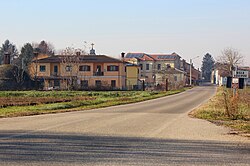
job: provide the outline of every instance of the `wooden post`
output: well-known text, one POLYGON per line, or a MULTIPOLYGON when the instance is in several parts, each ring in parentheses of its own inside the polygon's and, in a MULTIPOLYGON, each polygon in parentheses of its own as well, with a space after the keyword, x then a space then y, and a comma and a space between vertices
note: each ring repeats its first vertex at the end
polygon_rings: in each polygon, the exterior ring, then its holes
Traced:
POLYGON ((166 78, 166 91, 168 91, 168 78, 166 78))
POLYGON ((142 88, 144 92, 145 90, 145 81, 143 79, 142 84, 142 88))

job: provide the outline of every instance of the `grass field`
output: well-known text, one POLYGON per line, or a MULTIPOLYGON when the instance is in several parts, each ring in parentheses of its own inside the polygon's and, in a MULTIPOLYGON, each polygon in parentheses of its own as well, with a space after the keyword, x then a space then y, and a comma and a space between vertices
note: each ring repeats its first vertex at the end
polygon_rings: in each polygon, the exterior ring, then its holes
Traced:
POLYGON ((173 94, 180 93, 186 89, 180 89, 182 90, 170 91, 166 92, 150 91, 119 91, 101 92, 73 91, 0 91, 0 118, 7 117, 23 116, 30 115, 34 115, 50 113, 66 112, 71 111, 84 110, 105 107, 123 104, 133 103, 165 96, 173 94))
POLYGON ((224 87, 219 87, 215 96, 211 99, 205 104, 199 108, 190 113, 190 115, 197 118, 204 119, 208 120, 219 125, 223 125, 231 128, 237 132, 241 134, 249 136, 250 132, 250 87, 247 88, 243 90, 238 90, 238 98, 235 102, 233 98, 229 98, 228 102, 229 107, 235 107, 235 104, 237 104, 237 109, 233 109, 234 112, 231 112, 235 115, 233 117, 229 117, 226 111, 225 106, 225 101, 223 93, 232 93, 232 90, 223 88, 224 87), (232 103, 231 105, 229 104, 232 103))

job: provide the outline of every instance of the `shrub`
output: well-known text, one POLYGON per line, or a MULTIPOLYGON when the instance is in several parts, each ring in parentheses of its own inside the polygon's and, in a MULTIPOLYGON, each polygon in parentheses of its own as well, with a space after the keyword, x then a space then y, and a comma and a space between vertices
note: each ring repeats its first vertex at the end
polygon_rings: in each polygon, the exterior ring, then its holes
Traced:
POLYGON ((235 94, 234 93, 230 88, 230 90, 224 89, 222 94, 223 96, 222 101, 223 99, 223 104, 225 112, 225 115, 229 118, 233 120, 242 119, 248 119, 248 115, 250 111, 249 108, 249 99, 248 101, 244 99, 248 99, 250 95, 244 92, 246 90, 240 91, 237 90, 235 94), (243 109, 247 108, 246 109, 246 110, 243 109))

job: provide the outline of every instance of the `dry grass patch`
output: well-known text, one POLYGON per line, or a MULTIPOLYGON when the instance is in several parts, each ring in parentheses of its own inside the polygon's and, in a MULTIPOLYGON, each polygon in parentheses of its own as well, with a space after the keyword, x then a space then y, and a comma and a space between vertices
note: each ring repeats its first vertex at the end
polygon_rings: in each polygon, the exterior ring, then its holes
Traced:
POLYGON ((197 109, 190 113, 190 115, 197 118, 204 119, 208 120, 219 125, 223 125, 231 128, 242 134, 250 134, 250 90, 249 86, 247 89, 242 90, 238 90, 237 95, 233 95, 233 93, 231 89, 226 89, 222 87, 219 87, 215 96, 208 101, 208 102, 197 109))

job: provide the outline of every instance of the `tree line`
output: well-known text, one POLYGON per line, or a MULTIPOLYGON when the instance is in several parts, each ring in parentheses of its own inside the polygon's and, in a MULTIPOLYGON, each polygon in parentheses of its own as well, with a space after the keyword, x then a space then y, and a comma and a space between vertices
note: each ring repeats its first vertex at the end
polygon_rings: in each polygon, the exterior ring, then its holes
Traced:
POLYGON ((0 90, 11 90, 32 88, 33 84, 28 71, 28 67, 32 60, 35 56, 35 52, 36 50, 38 54, 45 54, 50 56, 54 56, 54 48, 52 44, 43 40, 39 43, 27 43, 22 47, 20 52, 17 50, 16 45, 11 42, 7 39, 2 45, 0 48, 0 90), (4 66, 4 59, 5 60, 4 56, 5 56, 8 55, 8 63, 11 63, 9 64, 5 64, 4 66))
POLYGON ((35 47, 39 54, 46 54, 50 56, 53 56, 55 51, 53 45, 50 43, 43 40, 39 43, 26 43, 21 49, 20 54, 18 51, 15 45, 8 40, 6 40, 2 45, 0 48, 0 64, 3 64, 4 56, 5 54, 9 54, 10 58, 10 63, 19 67, 25 70, 26 71, 28 71, 28 66, 31 61, 34 58, 35 54, 34 56, 35 47))
MULTIPOLYGON (((21 49, 20 52, 17 50, 16 45, 11 42, 7 39, 0 47, 0 90, 11 90, 32 88, 36 88, 36 87, 35 83, 37 81, 33 79, 33 84, 31 78, 31 77, 33 78, 34 77, 29 75, 29 67, 33 59, 39 54, 44 54, 47 56, 55 56, 55 49, 53 45, 49 42, 42 40, 41 42, 37 43, 36 42, 24 44, 21 49), (5 58, 3 57, 8 54, 8 65, 3 65, 7 62, 4 62, 5 58), (29 82, 29 85, 27 85, 27 82, 29 82)), ((67 47, 64 49, 58 50, 57 52, 62 55, 69 55, 72 57, 78 53, 86 55, 87 54, 86 50, 87 46, 85 45, 89 44, 85 40, 84 44, 84 48, 82 50, 81 48, 67 47)))
MULTIPOLYGON (((49 56, 55 56, 55 50, 54 46, 50 43, 43 40, 38 43, 28 43, 24 44, 19 53, 17 49, 15 44, 12 43, 7 39, 0 48, 0 65, 4 63, 4 58, 5 54, 8 54, 10 59, 10 64, 12 65, 11 72, 7 72, 7 70, 2 65, 0 68, 0 88, 6 86, 1 82, 1 77, 5 79, 12 75, 12 79, 14 79, 17 85, 16 87, 22 87, 25 81, 25 78, 29 77, 28 73, 28 68, 32 60, 35 56, 35 52, 38 54, 45 54, 49 56)), ((222 51, 221 55, 217 56, 217 60, 215 60, 211 54, 207 53, 203 58, 201 70, 202 70, 202 74, 203 80, 207 81, 211 81, 211 74, 216 62, 217 64, 222 64, 227 67, 225 70, 229 71, 230 74, 233 69, 236 65, 242 64, 243 57, 238 50, 231 48, 227 48, 222 51)), ((84 45, 85 49, 75 49, 72 47, 67 47, 64 49, 59 51, 59 54, 64 55, 75 55, 77 51, 83 54, 87 54, 86 50, 86 46, 84 45)))

